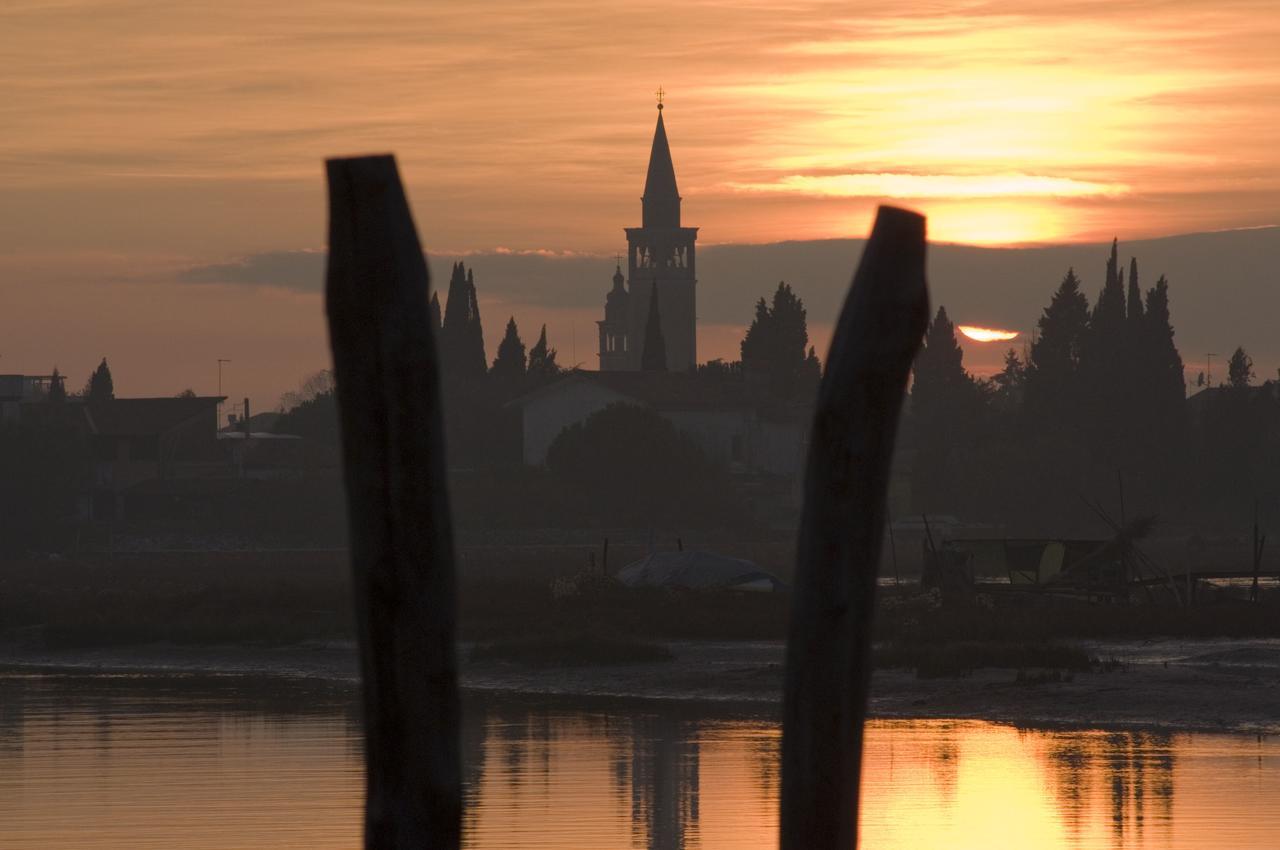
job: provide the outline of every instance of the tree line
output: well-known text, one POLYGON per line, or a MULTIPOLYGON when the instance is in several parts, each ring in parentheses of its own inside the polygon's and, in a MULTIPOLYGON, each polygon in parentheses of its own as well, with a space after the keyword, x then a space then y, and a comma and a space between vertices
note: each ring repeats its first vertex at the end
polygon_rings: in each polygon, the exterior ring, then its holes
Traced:
POLYGON ((1249 483, 1250 498, 1276 499, 1275 489, 1250 471, 1250 465, 1269 463, 1280 432, 1268 424, 1277 402, 1274 383, 1254 388, 1251 361, 1242 347, 1230 358, 1227 383, 1189 402, 1183 362, 1174 341, 1169 282, 1163 274, 1143 292, 1136 257, 1123 269, 1113 241, 1098 296, 1091 306, 1075 268, 1068 269, 1041 315, 1029 347, 1007 351, 1002 370, 987 380, 976 378, 965 369, 954 326, 943 306, 933 318, 914 368, 907 435, 913 510, 1059 532, 1096 520, 1086 502, 1106 502, 1118 515, 1120 493, 1127 488, 1131 507, 1178 521, 1241 510, 1242 495, 1223 492, 1225 482, 1249 483))

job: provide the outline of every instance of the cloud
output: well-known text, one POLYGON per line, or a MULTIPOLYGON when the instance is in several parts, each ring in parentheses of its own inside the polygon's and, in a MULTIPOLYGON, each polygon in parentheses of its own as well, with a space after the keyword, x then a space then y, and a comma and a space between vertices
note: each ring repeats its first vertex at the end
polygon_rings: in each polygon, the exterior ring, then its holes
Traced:
POLYGON ((778 192, 805 196, 928 199, 971 199, 984 198, 1117 196, 1128 193, 1130 187, 1120 184, 1109 184, 1058 177, 1018 173, 962 175, 877 172, 822 175, 789 175, 772 181, 751 183, 727 183, 728 187, 737 191, 754 192, 778 192))
MULTIPOLYGON (((943 304, 959 323, 1029 331, 1067 267, 1075 267, 1093 298, 1110 243, 1079 244, 1016 248, 989 248, 933 243, 929 255, 929 283, 934 304, 943 304)), ((1126 242, 1120 232, 1122 254, 1139 258, 1144 288, 1166 273, 1173 289, 1175 319, 1180 330, 1200 324, 1205 334, 1225 334, 1233 328, 1219 308, 1221 298, 1265 300, 1266 306, 1251 314, 1266 317, 1280 310, 1280 291, 1270 286, 1274 268, 1280 267, 1280 229, 1275 227, 1126 242), (1224 280, 1220 269, 1230 266, 1234 273, 1224 280)), ((814 321, 832 321, 838 312, 863 246, 862 239, 830 239, 756 244, 707 245, 698 250, 698 322, 704 324, 747 326, 755 299, 768 295, 784 279, 801 295, 814 321)), ((474 270, 480 297, 505 302, 520 320, 520 304, 534 311, 602 309, 616 263, 613 256, 556 253, 536 250, 430 254, 428 264, 443 299, 449 266, 460 259, 474 270)), ((314 293, 322 291, 325 255, 319 251, 280 251, 249 255, 239 260, 187 269, 180 278, 185 282, 265 287, 314 293)), ((1264 318, 1256 329, 1240 332, 1242 342, 1262 337, 1264 318)), ((1211 344, 1201 336, 1194 345, 1211 344)))
POLYGON ((197 266, 183 270, 178 276, 180 282, 202 284, 243 284, 307 292, 319 292, 322 288, 326 254, 321 251, 276 251, 253 254, 231 262, 197 266))

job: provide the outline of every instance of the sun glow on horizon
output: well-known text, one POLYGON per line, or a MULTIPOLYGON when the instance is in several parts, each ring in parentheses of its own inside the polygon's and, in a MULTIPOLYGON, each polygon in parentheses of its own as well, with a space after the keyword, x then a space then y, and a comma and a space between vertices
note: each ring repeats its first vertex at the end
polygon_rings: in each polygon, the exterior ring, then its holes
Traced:
POLYGON ((957 329, 967 338, 977 342, 1009 341, 1018 337, 1020 332, 967 325, 960 325, 957 329))

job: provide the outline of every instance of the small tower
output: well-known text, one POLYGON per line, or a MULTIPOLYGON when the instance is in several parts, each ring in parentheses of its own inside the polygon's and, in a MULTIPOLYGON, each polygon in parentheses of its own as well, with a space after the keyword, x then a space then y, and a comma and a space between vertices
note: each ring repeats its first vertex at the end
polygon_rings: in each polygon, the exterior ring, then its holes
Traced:
POLYGON ((612 371, 627 370, 629 362, 628 318, 629 306, 629 295, 624 286, 625 279, 622 272, 619 258, 612 281, 614 285, 606 297, 604 320, 597 322, 599 329, 599 367, 601 371, 612 371))

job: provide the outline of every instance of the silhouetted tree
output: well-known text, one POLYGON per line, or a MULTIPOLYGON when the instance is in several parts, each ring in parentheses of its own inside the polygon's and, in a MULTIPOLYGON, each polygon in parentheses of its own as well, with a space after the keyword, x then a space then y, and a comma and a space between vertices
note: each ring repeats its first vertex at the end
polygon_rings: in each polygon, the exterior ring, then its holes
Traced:
POLYGON ((1081 360, 1086 335, 1089 329, 1089 307, 1073 269, 1069 269, 1038 322, 1038 336, 1032 344, 1025 377, 1027 411, 1038 427, 1076 424, 1081 421, 1082 387, 1081 360))
POLYGON ((468 363, 473 364, 477 375, 483 375, 487 369, 487 362, 483 337, 483 332, 476 287, 474 281, 473 269, 468 269, 467 274, 467 289, 469 305, 469 326, 466 338, 467 343, 466 358, 468 363))
POLYGON ((801 391, 806 394, 816 394, 822 375, 822 367, 814 346, 810 346, 801 370, 800 383, 801 391))
POLYGON ((910 415, 916 442, 916 460, 913 466, 913 492, 918 508, 924 511, 947 510, 954 512, 959 497, 952 453, 974 439, 981 414, 981 397, 975 382, 963 367, 963 354, 955 335, 955 328, 943 306, 939 308, 926 332, 925 340, 914 362, 910 415))
POLYGON ((1280 466, 1280 399, 1273 386, 1259 390, 1251 386, 1254 377, 1252 360, 1242 347, 1237 347, 1228 361, 1226 382, 1219 388, 1208 391, 1200 434, 1200 448, 1192 455, 1201 460, 1200 475, 1195 491, 1210 514, 1226 517, 1236 517, 1254 498, 1276 498, 1276 471, 1280 466))
POLYGON ((113 379, 105 356, 99 365, 88 379, 83 394, 86 399, 91 402, 97 402, 110 400, 114 398, 114 388, 113 379))
POLYGON ((995 389, 995 400, 1001 410, 1011 414, 1018 409, 1023 397, 1026 373, 1026 368, 1015 349, 1009 348, 1005 355, 1002 370, 990 378, 995 389))
POLYGON ((1127 313, 1126 317, 1130 328, 1130 333, 1136 335, 1140 334, 1143 323, 1144 313, 1142 295, 1139 285, 1138 269, 1136 257, 1132 257, 1130 267, 1128 284, 1127 307, 1127 313))
POLYGON ((189 399, 198 397, 193 388, 187 388, 177 394, 176 397, 179 398, 189 399))
POLYGON ((736 380, 740 379, 743 371, 741 361, 727 361, 717 358, 698 365, 695 373, 698 377, 713 381, 736 380))
POLYGON ((59 403, 65 401, 67 396, 64 377, 60 374, 59 369, 55 366, 52 372, 47 398, 48 402, 59 403))
POLYGON ((474 379, 486 374, 487 366, 473 274, 459 261, 453 266, 450 279, 448 297, 441 325, 440 348, 446 379, 463 380, 474 379))
POLYGON ((492 365, 491 374, 494 378, 513 384, 520 381, 525 375, 527 366, 526 361, 526 347, 520 338, 514 317, 510 317, 503 340, 499 344, 496 357, 492 365))
POLYGON ((310 400, 319 396, 333 393, 335 386, 333 372, 329 370, 321 370, 306 377, 299 385, 298 389, 284 393, 280 399, 279 408, 281 412, 287 412, 310 400))
POLYGON ((641 354, 641 370, 648 372, 656 371, 662 372, 667 370, 667 363, 664 338, 662 332, 661 327, 657 285, 655 281, 651 288, 651 295, 645 328, 643 346, 641 354))
POLYGON ((1112 465, 1122 465, 1126 452, 1125 437, 1130 411, 1133 347, 1127 318, 1123 271, 1118 264, 1118 243, 1114 239, 1106 267, 1106 279, 1090 317, 1088 330, 1082 349, 1081 365, 1084 409, 1087 415, 1085 420, 1095 454, 1112 465))
POLYGON ((1166 455, 1175 450, 1181 437, 1185 418, 1186 383, 1183 362, 1175 345, 1169 305, 1169 290, 1166 278, 1161 276, 1154 287, 1148 290, 1138 338, 1139 343, 1136 364, 1139 371, 1130 389, 1138 407, 1134 411, 1146 439, 1158 443, 1166 455))
POLYGON ((430 314, 431 331, 438 347, 440 344, 442 325, 442 313, 438 296, 438 292, 432 292, 429 308, 430 314))
POLYGON ((272 427, 273 433, 286 434, 302 437, 306 443, 332 447, 338 446, 340 436, 335 392, 329 390, 299 401, 295 406, 283 411, 272 427))
POLYGON ((1238 347, 1231 356, 1228 362, 1228 371, 1227 386, 1234 389, 1243 389, 1249 387, 1255 376, 1252 359, 1242 347, 1238 347))
POLYGON ((808 344, 807 314, 802 301, 785 282, 780 282, 770 304, 762 297, 757 303, 755 316, 741 343, 742 362, 746 373, 764 377, 771 392, 781 398, 790 399, 803 392, 815 388, 821 369, 816 353, 808 344))
POLYGON ((557 350, 548 347, 546 324, 543 324, 538 341, 529 351, 527 372, 530 377, 543 378, 552 377, 560 374, 562 370, 556 362, 557 350))

